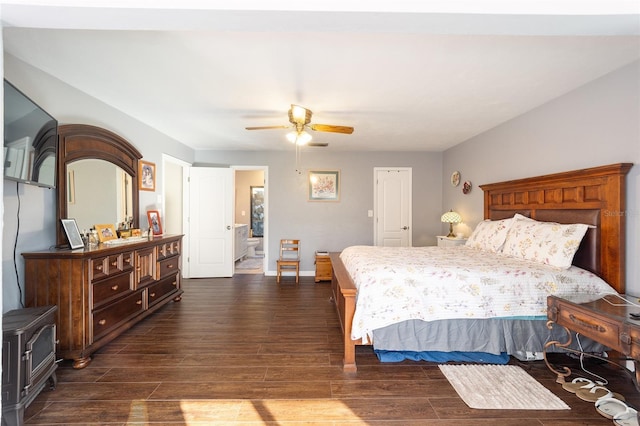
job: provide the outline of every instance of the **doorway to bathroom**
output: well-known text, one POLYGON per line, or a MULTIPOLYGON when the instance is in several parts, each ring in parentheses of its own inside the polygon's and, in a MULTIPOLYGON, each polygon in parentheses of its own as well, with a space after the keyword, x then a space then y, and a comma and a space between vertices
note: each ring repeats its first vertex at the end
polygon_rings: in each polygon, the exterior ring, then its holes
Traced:
POLYGON ((264 274, 266 261, 267 233, 268 229, 267 222, 267 168, 252 166, 234 166, 235 172, 235 224, 236 228, 234 246, 234 274, 264 274))

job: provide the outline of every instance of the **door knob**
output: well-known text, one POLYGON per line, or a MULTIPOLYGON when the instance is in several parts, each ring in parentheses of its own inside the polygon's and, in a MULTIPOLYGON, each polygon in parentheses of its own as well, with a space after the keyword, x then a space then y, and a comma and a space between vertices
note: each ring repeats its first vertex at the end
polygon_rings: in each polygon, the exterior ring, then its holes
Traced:
POLYGON ((231 230, 231 226, 229 224, 226 228, 227 230, 231 230))
POLYGON ((410 228, 408 226, 404 226, 400 229, 404 230, 408 230, 410 228))

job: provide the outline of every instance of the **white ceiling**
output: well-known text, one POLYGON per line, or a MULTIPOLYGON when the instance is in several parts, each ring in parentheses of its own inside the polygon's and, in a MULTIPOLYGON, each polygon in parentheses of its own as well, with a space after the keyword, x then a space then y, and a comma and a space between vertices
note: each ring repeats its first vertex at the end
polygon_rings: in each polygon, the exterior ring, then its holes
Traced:
POLYGON ((14 2, 0 1, 6 52, 196 149, 282 150, 292 148, 284 137, 286 130, 246 131, 245 126, 288 125, 287 110, 292 102, 313 110, 313 123, 355 126, 353 135, 312 132, 316 142, 328 142, 330 150, 393 150, 442 151, 640 58, 640 1, 510 1, 530 7, 522 14, 497 1, 484 1, 485 9, 477 10, 479 2, 443 2, 385 1, 278 1, 262 2, 129 0, 93 2, 66 1, 14 2))

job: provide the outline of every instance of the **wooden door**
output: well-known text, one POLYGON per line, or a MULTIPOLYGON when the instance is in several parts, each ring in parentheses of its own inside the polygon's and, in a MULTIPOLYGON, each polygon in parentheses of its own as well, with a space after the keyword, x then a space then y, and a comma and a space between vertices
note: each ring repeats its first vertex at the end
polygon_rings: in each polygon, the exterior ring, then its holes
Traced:
POLYGON ((374 203, 375 207, 374 216, 374 240, 376 246, 412 246, 412 216, 411 212, 412 204, 411 194, 412 168, 374 168, 374 203))
POLYGON ((234 197, 233 184, 234 180, 231 168, 190 167, 189 172, 189 234, 190 238, 189 247, 189 277, 195 278, 202 277, 231 277, 233 273, 233 219, 234 197))

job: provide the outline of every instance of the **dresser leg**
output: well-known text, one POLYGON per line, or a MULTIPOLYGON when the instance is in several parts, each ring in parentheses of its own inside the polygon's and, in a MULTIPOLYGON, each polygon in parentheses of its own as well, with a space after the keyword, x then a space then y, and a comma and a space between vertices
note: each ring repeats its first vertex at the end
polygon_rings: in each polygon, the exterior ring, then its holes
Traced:
POLYGON ((91 358, 92 357, 89 356, 85 357, 74 359, 73 364, 73 368, 76 369, 80 369, 84 368, 89 365, 90 361, 91 363, 91 358))

